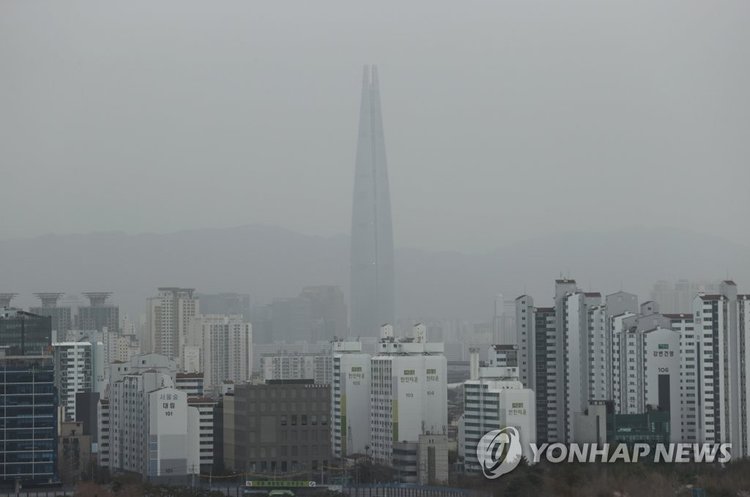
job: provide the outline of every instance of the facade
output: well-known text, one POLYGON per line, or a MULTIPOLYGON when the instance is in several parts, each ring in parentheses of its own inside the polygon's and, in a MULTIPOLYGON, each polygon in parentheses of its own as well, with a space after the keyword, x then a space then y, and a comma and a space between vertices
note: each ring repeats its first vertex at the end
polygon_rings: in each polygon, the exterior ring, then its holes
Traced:
POLYGON ((425 326, 417 325, 411 338, 395 339, 392 327, 384 325, 377 355, 371 357, 371 413, 370 417, 371 453, 375 459, 390 465, 393 459, 393 443, 398 442, 416 442, 421 434, 447 434, 447 364, 442 343, 427 343, 425 326))
POLYGON ((333 359, 332 392, 331 398, 332 402, 331 412, 332 418, 331 443, 334 456, 338 458, 343 458, 355 454, 367 454, 370 443, 370 390, 371 386, 370 355, 362 352, 362 343, 358 341, 341 341, 333 341, 332 348, 333 359))
MULTIPOLYGON (((519 370, 515 365, 499 366, 496 360, 493 365, 475 368, 472 378, 464 383, 464 411, 462 429, 463 450, 462 455, 466 472, 476 473, 481 471, 476 454, 477 445, 482 436, 489 431, 509 427, 515 427, 520 434, 524 455, 528 460, 533 460, 528 444, 537 442, 536 429, 536 400, 533 391, 524 387, 519 378, 519 370)), ((478 362, 476 355, 472 362, 478 362)))
POLYGON ((218 401, 209 398, 201 397, 195 397, 188 395, 187 400, 187 404, 191 408, 189 413, 192 417, 192 425, 189 430, 191 434, 198 433, 198 445, 190 444, 194 451, 197 447, 198 453, 193 455, 191 459, 199 461, 201 473, 209 473, 213 470, 215 452, 214 445, 215 434, 214 427, 214 412, 218 401), (195 426, 196 420, 198 427, 195 426))
POLYGON ((186 371, 199 371, 204 373, 204 387, 208 392, 217 393, 223 381, 243 382, 248 380, 252 374, 253 345, 251 324, 240 315, 227 316, 223 315, 204 315, 198 314, 190 321, 188 338, 184 350, 188 351, 192 346, 197 352, 198 367, 187 368, 189 361, 185 360, 190 354, 183 354, 183 366, 186 371))
POLYGON ((693 303, 694 322, 698 347, 698 388, 703 394, 698 417, 698 437, 701 441, 723 443, 731 443, 733 455, 750 456, 750 422, 747 410, 750 399, 750 372, 747 366, 750 361, 750 348, 746 344, 750 330, 750 295, 738 294, 735 282, 725 281, 720 284, 718 294, 698 294, 693 303))
POLYGON ((403 483, 435 486, 440 485, 447 485, 449 480, 449 463, 448 459, 449 447, 447 435, 420 435, 417 442, 395 442, 393 452, 393 466, 396 472, 396 479, 403 483))
POLYGON ((128 362, 134 356, 141 354, 140 345, 135 335, 122 334, 108 329, 101 330, 69 330, 63 337, 58 334, 57 338, 61 341, 75 342, 86 341, 93 343, 101 343, 103 346, 103 361, 105 365, 115 362, 128 362))
POLYGON ((333 359, 330 353, 289 353, 285 351, 273 354, 262 354, 260 362, 260 369, 264 380, 309 379, 313 379, 316 384, 330 384, 332 380, 333 366, 333 359))
POLYGON ((301 473, 316 474, 331 461, 330 409, 331 403, 331 385, 316 385, 310 380, 280 380, 259 384, 235 384, 233 394, 223 396, 223 465, 226 470, 262 474, 282 475, 289 473, 301 473))
POLYGON ((251 310, 250 295, 241 293, 227 292, 228 293, 210 294, 196 294, 200 304, 200 309, 203 314, 224 315, 240 315, 246 320, 250 321, 251 315, 251 310))
POLYGON ((735 282, 725 281, 718 286, 718 293, 694 295, 692 312, 661 315, 659 302, 649 301, 639 305, 636 295, 620 292, 608 295, 603 303, 598 293, 580 292, 573 280, 557 280, 554 308, 535 308, 532 297, 523 296, 516 299, 516 320, 518 333, 520 377, 523 383, 535 391, 538 411, 537 436, 541 442, 582 441, 575 431, 580 419, 589 418, 592 407, 611 402, 614 415, 635 415, 656 412, 667 420, 669 428, 658 432, 661 438, 666 432, 672 441, 690 443, 731 443, 735 454, 748 455, 750 446, 747 406, 750 395, 745 342, 748 334, 749 296, 737 293, 735 282))
POLYGON ((2 308, 0 312, 0 347, 7 348, 7 355, 44 355, 50 353, 49 349, 52 339, 51 317, 39 315, 10 308, 2 308))
POLYGON ((350 330, 351 336, 362 336, 377 337, 381 325, 395 322, 394 255, 390 199, 385 144, 381 111, 378 75, 376 67, 365 67, 363 81, 354 183, 351 238, 350 299, 351 313, 350 330))
POLYGON ((89 299, 90 305, 79 307, 76 319, 76 327, 81 330, 108 330, 111 332, 120 332, 120 327, 119 306, 106 303, 112 292, 88 292, 83 294, 89 299))
POLYGON ((98 462, 101 467, 106 467, 113 471, 129 471, 148 477, 155 477, 164 475, 177 476, 200 472, 199 447, 199 416, 197 408, 188 408, 187 394, 175 388, 171 376, 155 370, 125 373, 111 383, 106 399, 100 400, 99 419, 99 445, 98 462))
POLYGON ((657 303, 662 312, 671 314, 682 313, 691 313, 695 296, 700 293, 714 294, 719 293, 719 286, 717 282, 701 281, 693 281, 682 279, 675 282, 659 281, 654 285, 650 295, 651 300, 657 303))
POLYGON ((147 322, 149 343, 143 347, 144 351, 152 352, 166 356, 173 359, 180 359, 182 348, 185 344, 190 320, 199 312, 198 301, 194 294, 194 290, 187 288, 163 287, 158 289, 158 296, 149 299, 147 322))
POLYGON ((58 301, 64 293, 38 293, 34 294, 41 300, 41 306, 33 307, 29 309, 31 313, 51 318, 52 331, 63 337, 68 330, 73 329, 73 316, 71 307, 67 306, 58 306, 58 301))
POLYGON ((203 397, 205 389, 204 386, 204 378, 202 373, 176 373, 175 378, 175 388, 186 392, 188 398, 193 397, 203 397))
POLYGON ((0 314, 0 384, 3 390, 0 398, 0 486, 13 486, 17 481, 23 485, 46 484, 59 482, 57 450, 58 420, 58 406, 55 384, 54 361, 50 350, 52 330, 50 318, 4 308, 0 314))
POLYGON ((5 355, 8 349, 3 348, 0 352, 0 382, 3 386, 3 394, 0 398, 0 437, 3 441, 0 450, 0 486, 13 486, 17 480, 23 485, 48 484, 58 482, 57 435, 57 404, 54 385, 54 362, 51 355, 5 355))
POLYGON ((60 474, 64 483, 73 483, 79 480, 86 475, 91 474, 92 462, 92 456, 91 452, 92 442, 92 436, 84 433, 83 423, 74 421, 63 421, 60 425, 59 441, 58 446, 58 459, 60 467, 60 474))
POLYGON ((343 292, 338 286, 328 285, 310 286, 303 288, 299 297, 309 302, 311 325, 308 341, 312 343, 323 341, 329 341, 334 338, 346 336, 348 331, 347 320, 347 309, 343 292))
POLYGON ((87 342, 59 342, 52 345, 55 364, 55 382, 65 421, 74 421, 76 414, 76 397, 78 393, 89 392, 101 392, 104 387, 104 376, 103 347, 102 343, 94 344, 87 342))

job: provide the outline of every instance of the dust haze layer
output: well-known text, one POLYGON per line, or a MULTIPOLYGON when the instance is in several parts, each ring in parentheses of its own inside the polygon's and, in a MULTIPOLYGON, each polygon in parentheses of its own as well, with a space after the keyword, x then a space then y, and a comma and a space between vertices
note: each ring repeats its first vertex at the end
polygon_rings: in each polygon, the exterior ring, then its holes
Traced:
MULTIPOLYGON (((0 292, 20 292, 13 304, 27 306, 35 302, 31 292, 60 291, 75 293, 106 290, 115 292, 112 300, 131 313, 144 313, 146 299, 160 286, 189 286, 204 292, 237 291, 250 293, 254 303, 265 303, 276 297, 295 296, 304 285, 337 284, 348 294, 349 239, 345 236, 312 236, 274 227, 254 225, 234 228, 192 230, 165 234, 130 235, 119 233, 55 235, 0 241, 0 292)), ((605 232, 575 232, 546 236, 512 244, 482 255, 408 248, 396 248, 396 295, 400 318, 432 317, 490 319, 495 293, 503 293, 507 299, 529 292, 541 306, 552 299, 553 280, 562 274, 576 278, 581 288, 606 292, 624 289, 646 298, 655 280, 687 278, 716 280, 731 276, 743 291, 750 287, 750 248, 718 238, 684 231, 634 228, 605 232)))
POLYGON ((0 161, 0 239, 51 233, 82 233, 110 230, 138 233, 265 223, 308 233, 332 235, 349 231, 361 65, 378 63, 388 146, 394 237, 398 244, 481 253, 498 246, 555 231, 596 231, 622 225, 675 226, 750 245, 747 226, 750 143, 750 4, 747 0, 477 1, 434 0, 359 2, 332 0, 273 2, 173 0, 116 2, 3 0, 0 4, 0 161))

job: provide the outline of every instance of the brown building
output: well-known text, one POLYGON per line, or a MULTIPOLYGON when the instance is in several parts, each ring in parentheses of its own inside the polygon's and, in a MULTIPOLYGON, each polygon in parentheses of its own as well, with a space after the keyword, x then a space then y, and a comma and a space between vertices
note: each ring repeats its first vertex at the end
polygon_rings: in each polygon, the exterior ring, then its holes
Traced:
POLYGON ((313 384, 313 380, 271 380, 264 384, 236 384, 233 394, 225 395, 223 399, 222 429, 223 433, 222 455, 224 468, 231 471, 265 474, 305 473, 316 474, 331 460, 330 429, 330 416, 331 394, 330 385, 313 384))
POLYGON ((91 473, 93 466, 93 461, 91 451, 92 439, 91 435, 84 434, 83 422, 71 421, 63 421, 60 425, 60 432, 58 442, 58 458, 60 475, 64 483, 74 482, 91 473))

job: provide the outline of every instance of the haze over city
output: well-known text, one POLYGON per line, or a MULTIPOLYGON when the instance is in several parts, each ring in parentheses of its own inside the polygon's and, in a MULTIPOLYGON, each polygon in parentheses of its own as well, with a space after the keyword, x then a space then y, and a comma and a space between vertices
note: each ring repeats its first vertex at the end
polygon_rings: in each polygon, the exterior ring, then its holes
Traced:
POLYGON ((750 496, 750 194, 750 29, 750 3, 738 0, 539 0, 377 2, 229 0, 43 1, 0 1, 0 493, 20 497, 616 497, 750 496))
POLYGON ((375 62, 380 68, 396 246, 478 253, 551 233, 588 231, 609 233, 625 227, 669 228, 716 236, 747 246, 750 238, 746 225, 750 115, 747 20, 750 7, 743 1, 583 2, 380 2, 366 6, 343 1, 301 2, 222 2, 221 8, 202 2, 104 4, 89 2, 3 2, 0 6, 0 105, 4 110, 0 120, 2 239, 88 232, 167 233, 181 230, 262 224, 328 237, 349 232, 361 65, 375 62))

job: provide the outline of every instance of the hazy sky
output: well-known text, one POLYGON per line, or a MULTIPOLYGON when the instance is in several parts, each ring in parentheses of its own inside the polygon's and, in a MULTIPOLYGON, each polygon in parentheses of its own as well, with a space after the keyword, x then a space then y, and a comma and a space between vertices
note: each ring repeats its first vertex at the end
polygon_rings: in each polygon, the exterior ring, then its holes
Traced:
POLYGON ((361 66, 369 62, 379 64, 391 187, 396 245, 482 251, 548 231, 615 229, 623 225, 670 226, 705 232, 750 245, 750 28, 750 2, 705 0, 645 1, 350 1, 246 1, 38 2, 3 0, 0 9, 0 238, 89 231, 164 232, 192 228, 264 223, 325 235, 349 232, 361 66))

